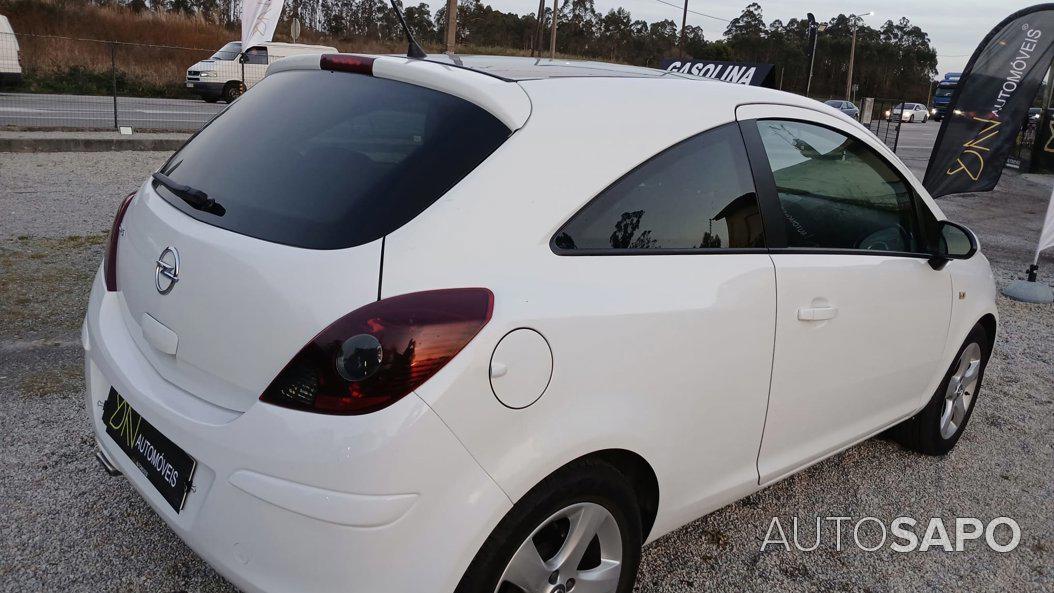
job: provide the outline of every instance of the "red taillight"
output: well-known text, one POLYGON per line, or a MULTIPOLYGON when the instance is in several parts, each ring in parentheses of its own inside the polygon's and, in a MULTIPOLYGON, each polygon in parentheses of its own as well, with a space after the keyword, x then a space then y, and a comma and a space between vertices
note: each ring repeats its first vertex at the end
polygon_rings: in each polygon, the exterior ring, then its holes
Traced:
POLYGON ((320 68, 324 70, 339 71, 368 75, 372 75, 373 71, 373 65, 375 58, 344 54, 325 54, 321 56, 320 64, 320 68))
POLYGON ((419 292, 392 297, 369 304, 337 320, 308 343, 275 378, 261 396, 262 401, 286 407, 330 414, 363 414, 379 410, 401 399, 429 379, 466 346, 491 318, 494 294, 486 288, 461 288, 419 292))
POLYGON ((117 260, 117 248, 120 232, 120 227, 125 214, 136 193, 135 191, 126 196, 119 207, 114 220, 108 242, 106 256, 104 262, 104 278, 107 291, 114 292, 117 290, 116 268, 117 260))

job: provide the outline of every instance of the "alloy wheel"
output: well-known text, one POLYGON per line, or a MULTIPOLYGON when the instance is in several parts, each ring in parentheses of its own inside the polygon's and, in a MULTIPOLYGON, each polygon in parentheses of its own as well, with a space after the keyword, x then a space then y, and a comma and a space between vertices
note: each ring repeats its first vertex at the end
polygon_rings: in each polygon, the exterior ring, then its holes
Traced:
POLYGON ((982 358, 982 350, 978 343, 973 342, 966 347, 960 356, 955 369, 949 381, 945 395, 944 406, 939 419, 939 425, 942 438, 949 439, 953 437, 959 429, 964 421, 978 387, 982 358))
POLYGON ((623 561, 622 538, 618 523, 610 512, 599 504, 584 502, 568 506, 550 516, 523 542, 514 554, 498 582, 495 593, 613 593, 617 590, 623 561))

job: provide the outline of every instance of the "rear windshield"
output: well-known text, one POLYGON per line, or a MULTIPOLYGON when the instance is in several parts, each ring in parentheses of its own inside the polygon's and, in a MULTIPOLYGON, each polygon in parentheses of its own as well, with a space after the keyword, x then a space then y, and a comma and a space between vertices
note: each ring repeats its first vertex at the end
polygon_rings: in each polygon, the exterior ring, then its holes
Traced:
POLYGON ((203 222, 267 241, 315 249, 343 249, 376 240, 410 221, 466 176, 510 136, 510 130, 488 112, 458 97, 410 84, 357 74, 312 70, 278 72, 267 77, 218 116, 171 158, 160 171, 177 182, 204 192, 222 207, 208 212, 193 208, 155 181, 154 188, 172 205, 203 222))

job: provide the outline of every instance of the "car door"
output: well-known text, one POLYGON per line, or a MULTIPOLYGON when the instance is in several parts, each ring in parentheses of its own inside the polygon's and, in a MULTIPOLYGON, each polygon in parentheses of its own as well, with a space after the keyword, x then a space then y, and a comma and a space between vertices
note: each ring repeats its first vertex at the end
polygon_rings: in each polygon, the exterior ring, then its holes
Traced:
POLYGON ((807 109, 755 106, 739 109, 753 167, 770 175, 759 187, 777 284, 776 335, 768 412, 758 464, 761 483, 769 482, 833 453, 912 414, 939 366, 951 311, 951 280, 947 271, 934 270, 927 261, 935 219, 920 201, 909 177, 886 158, 884 147, 851 125, 807 109))

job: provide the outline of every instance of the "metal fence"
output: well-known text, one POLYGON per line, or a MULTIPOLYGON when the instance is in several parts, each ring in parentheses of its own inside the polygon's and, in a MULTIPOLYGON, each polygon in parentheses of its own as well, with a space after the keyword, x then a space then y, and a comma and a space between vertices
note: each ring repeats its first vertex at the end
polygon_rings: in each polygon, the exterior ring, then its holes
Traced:
POLYGON ((1007 160, 1006 166, 1024 172, 1034 171, 1032 164, 1032 159, 1038 132, 1038 126, 1041 122, 1039 108, 1034 108, 1029 114, 1018 133, 1007 160))
POLYGON ((26 34, 0 34, 0 129, 114 129, 129 127, 135 130, 168 131, 196 131, 223 108, 224 102, 232 100, 246 87, 261 79, 269 61, 267 55, 248 55, 248 63, 242 63, 237 54, 212 61, 207 66, 214 76, 203 75, 204 68, 195 68, 196 63, 213 58, 219 48, 205 49, 26 34))
MULTIPOLYGON (((268 64, 276 58, 267 54, 266 48, 252 48, 243 55, 225 48, 195 48, 28 34, 0 34, 0 128, 29 129, 116 129, 127 127, 136 130, 163 131, 196 131, 243 91, 262 79, 268 64)), ((884 99, 862 99, 858 119, 895 152, 899 140, 901 121, 888 115, 900 101, 884 99)))
POLYGON ((905 102, 887 99, 865 99, 862 103, 859 121, 892 150, 897 151, 902 123, 902 119, 892 112, 895 108, 905 102))

